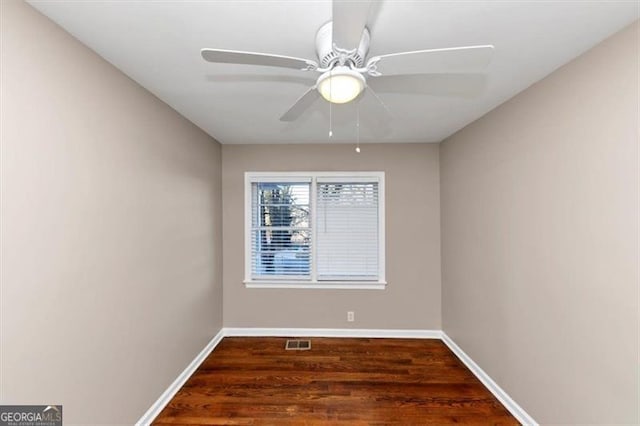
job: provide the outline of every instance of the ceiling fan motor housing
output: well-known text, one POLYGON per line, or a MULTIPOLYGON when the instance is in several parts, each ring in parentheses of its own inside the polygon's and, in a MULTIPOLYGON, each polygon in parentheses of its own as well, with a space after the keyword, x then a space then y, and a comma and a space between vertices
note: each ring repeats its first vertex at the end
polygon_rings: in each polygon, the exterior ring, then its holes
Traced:
MULTIPOLYGON (((332 38, 332 22, 330 21, 321 26, 316 35, 316 50, 321 67, 327 68, 340 59, 340 53, 333 48, 332 38)), ((354 66, 359 68, 363 66, 369 48, 370 36, 368 29, 365 27, 358 48, 347 56, 348 60, 352 61, 354 66)), ((344 46, 336 46, 340 50, 348 51, 352 50, 344 46)))

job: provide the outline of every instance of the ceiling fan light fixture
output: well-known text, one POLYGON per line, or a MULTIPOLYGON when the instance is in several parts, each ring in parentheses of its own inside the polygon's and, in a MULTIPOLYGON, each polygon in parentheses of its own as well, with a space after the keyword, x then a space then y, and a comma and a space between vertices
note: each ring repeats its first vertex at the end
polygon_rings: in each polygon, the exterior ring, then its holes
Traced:
POLYGON ((347 103, 353 100, 363 91, 366 86, 366 80, 362 74, 345 66, 338 66, 333 69, 322 74, 317 81, 317 89, 324 99, 330 102, 340 104, 347 103))

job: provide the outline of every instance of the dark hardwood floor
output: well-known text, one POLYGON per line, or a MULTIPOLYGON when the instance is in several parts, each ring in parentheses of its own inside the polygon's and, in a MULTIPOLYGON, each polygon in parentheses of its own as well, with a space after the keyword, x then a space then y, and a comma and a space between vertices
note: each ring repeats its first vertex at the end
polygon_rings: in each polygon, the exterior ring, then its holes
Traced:
POLYGON ((332 424, 355 425, 407 425, 442 424, 513 425, 518 423, 496 399, 440 340, 396 339, 312 338, 312 349, 307 351, 284 351, 286 338, 225 338, 155 420, 154 425, 184 424, 267 425, 309 425, 332 424))

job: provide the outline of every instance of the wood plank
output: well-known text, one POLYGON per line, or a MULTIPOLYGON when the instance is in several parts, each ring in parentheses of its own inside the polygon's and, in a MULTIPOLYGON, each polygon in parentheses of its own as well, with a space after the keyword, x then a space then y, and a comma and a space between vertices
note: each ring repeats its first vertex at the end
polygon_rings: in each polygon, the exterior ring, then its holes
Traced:
POLYGON ((518 425, 516 420, 441 341, 428 339, 312 338, 312 349, 307 351, 284 351, 286 338, 260 338, 239 337, 224 339, 154 421, 154 425, 325 425, 398 425, 421 424, 518 425))

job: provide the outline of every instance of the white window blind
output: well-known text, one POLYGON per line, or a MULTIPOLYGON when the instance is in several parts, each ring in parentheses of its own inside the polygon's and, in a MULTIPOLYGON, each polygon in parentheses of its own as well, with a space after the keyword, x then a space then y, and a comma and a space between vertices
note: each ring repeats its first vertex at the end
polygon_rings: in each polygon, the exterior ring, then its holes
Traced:
POLYGON ((384 172, 246 172, 245 178, 245 282, 248 287, 264 287, 329 288, 385 288, 384 249, 384 172))
POLYGON ((311 239, 310 214, 310 183, 300 182, 254 182, 251 187, 252 196, 251 257, 251 274, 253 279, 310 279, 311 267, 311 239))
POLYGON ((332 179, 325 181, 318 177, 317 186, 317 281, 348 280, 356 280, 369 281, 378 279, 379 265, 378 241, 379 243, 378 183, 369 181, 343 181, 332 179))

